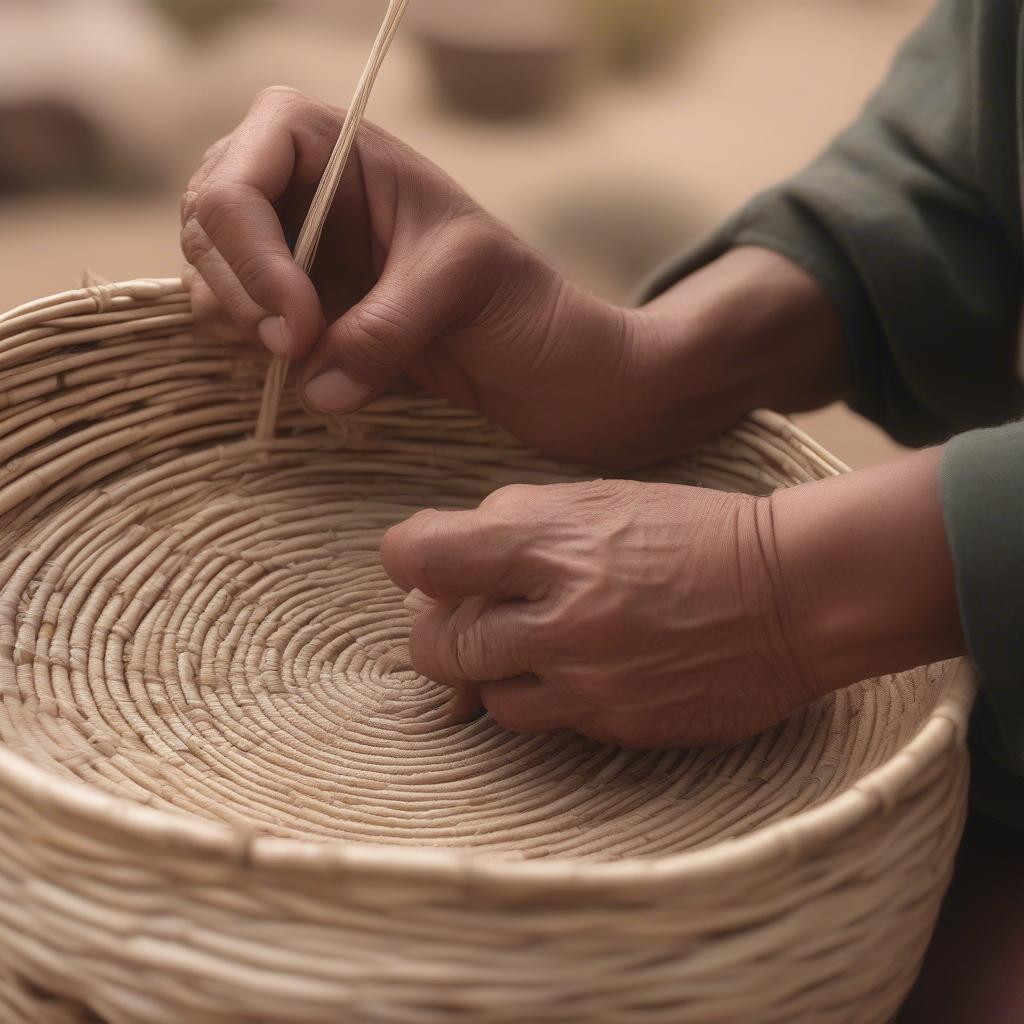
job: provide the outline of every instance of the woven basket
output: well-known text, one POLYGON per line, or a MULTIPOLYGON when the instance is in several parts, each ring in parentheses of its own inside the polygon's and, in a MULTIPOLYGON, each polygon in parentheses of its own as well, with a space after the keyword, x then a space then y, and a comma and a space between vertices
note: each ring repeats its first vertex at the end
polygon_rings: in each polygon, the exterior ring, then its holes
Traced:
MULTIPOLYGON (((628 753, 569 736, 508 735, 486 718, 455 728, 443 720, 446 692, 413 673, 405 659, 406 612, 377 561, 381 531, 421 507, 468 508, 501 484, 586 478, 584 471, 546 461, 470 415, 416 394, 393 395, 339 424, 314 420, 288 398, 272 446, 250 441, 266 364, 253 346, 195 336, 179 281, 141 281, 69 291, 0 316, 0 1019, 15 1022, 401 1024, 885 1022, 913 981, 950 872, 965 807, 965 721, 975 683, 959 662, 852 686, 796 714, 780 727, 736 747, 628 753)), ((755 492, 839 473, 843 467, 781 417, 756 413, 726 437, 650 477, 755 492)))

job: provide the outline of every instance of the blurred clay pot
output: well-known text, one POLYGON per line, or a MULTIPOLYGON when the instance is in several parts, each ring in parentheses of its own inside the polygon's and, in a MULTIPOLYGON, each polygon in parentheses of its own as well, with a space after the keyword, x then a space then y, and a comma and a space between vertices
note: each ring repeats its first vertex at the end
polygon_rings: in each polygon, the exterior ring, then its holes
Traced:
POLYGON ((415 8, 414 28, 423 46, 434 84, 446 105, 462 113, 485 118, 517 118, 537 115, 553 108, 571 94, 575 86, 583 36, 582 20, 574 3, 555 0, 422 0, 415 8))
POLYGON ((59 103, 40 100, 0 104, 0 189, 48 188, 79 184, 99 177, 103 169, 103 145, 99 130, 78 109, 59 103))
POLYGON ((175 158, 181 128, 190 115, 181 95, 180 83, 187 50, 179 34, 148 6, 129 0, 0 0, 0 149, 0 172, 7 187, 36 187, 102 179, 117 183, 141 184, 166 178, 175 158))

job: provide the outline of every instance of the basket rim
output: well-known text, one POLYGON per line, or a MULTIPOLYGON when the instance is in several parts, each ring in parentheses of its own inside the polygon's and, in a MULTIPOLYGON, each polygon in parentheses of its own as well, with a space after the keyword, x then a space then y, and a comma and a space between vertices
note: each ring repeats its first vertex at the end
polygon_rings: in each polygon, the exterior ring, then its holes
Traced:
MULTIPOLYGON (((494 859, 468 848, 388 845, 345 839, 300 839, 261 835, 243 828, 161 809, 101 790, 79 779, 54 773, 8 746, 0 744, 0 785, 36 808, 45 807, 125 838, 236 867, 337 877, 356 874, 462 884, 550 889, 599 888, 610 885, 657 886, 683 881, 702 882, 776 859, 794 860, 809 848, 825 845, 873 815, 889 811, 922 770, 966 739, 968 718, 978 687, 976 672, 965 657, 944 664, 948 690, 907 744, 853 785, 823 803, 734 838, 701 849, 648 859, 632 856, 604 863, 569 857, 530 860, 494 859)), ((182 289, 178 278, 142 278, 73 289, 26 303, 0 315, 0 322, 34 314, 51 303, 91 297, 100 309, 116 296, 146 303, 182 289)), ((820 453, 838 473, 848 468, 783 416, 760 409, 750 417, 788 441, 803 440, 820 453)))

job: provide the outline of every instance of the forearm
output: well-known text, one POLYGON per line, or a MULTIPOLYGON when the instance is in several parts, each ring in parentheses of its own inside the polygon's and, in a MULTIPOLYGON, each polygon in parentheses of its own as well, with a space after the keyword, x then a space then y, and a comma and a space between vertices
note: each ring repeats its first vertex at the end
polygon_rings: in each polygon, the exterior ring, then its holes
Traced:
MULTIPOLYGON (((751 200, 717 230, 684 253, 647 284, 648 296, 665 290, 681 279, 690 279, 738 246, 761 246, 794 261, 814 277, 839 313, 849 379, 842 396, 900 441, 914 448, 934 443, 962 430, 1024 416, 1024 398, 1016 372, 1021 283, 1019 164, 1012 144, 1018 129, 1015 103, 1019 5, 939 0, 861 115, 805 170, 751 200)), ((820 394, 791 396, 783 387, 778 407, 792 407, 820 394)))
MULTIPOLYGON (((965 643, 958 610, 954 568, 944 525, 939 481, 940 449, 931 449, 882 466, 779 492, 771 499, 778 556, 780 606, 799 661, 823 690, 964 653, 965 643)), ((742 247, 732 250, 663 293, 639 312, 653 324, 653 331, 679 362, 671 378, 680 395, 681 417, 714 402, 715 427, 724 426, 756 406, 797 413, 845 396, 849 379, 839 315, 817 281, 792 261, 765 249, 742 247)))
POLYGON ((676 365, 669 377, 677 389, 680 414, 692 419, 694 403, 711 396, 727 425, 753 408, 766 407, 789 413, 817 408, 843 396, 848 382, 839 316, 817 281, 795 263, 766 249, 742 247, 730 251, 658 296, 638 313, 658 343, 671 352, 676 365))
POLYGON ((777 493, 771 498, 784 611, 798 657, 826 690, 867 678, 964 654, 965 642, 958 609, 954 567, 943 519, 939 475, 942 449, 930 449, 883 465, 777 493))

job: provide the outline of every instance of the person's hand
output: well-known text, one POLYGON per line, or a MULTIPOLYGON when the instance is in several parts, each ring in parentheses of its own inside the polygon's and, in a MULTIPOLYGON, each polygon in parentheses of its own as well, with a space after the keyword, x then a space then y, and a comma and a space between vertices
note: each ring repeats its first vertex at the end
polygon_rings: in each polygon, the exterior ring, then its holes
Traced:
POLYGON ((678 446, 669 348, 646 316, 617 307, 576 288, 538 254, 477 205, 438 167, 376 127, 362 128, 322 240, 313 284, 293 261, 289 251, 343 121, 343 112, 288 89, 274 88, 262 94, 241 126, 211 149, 190 183, 182 204, 182 248, 191 269, 186 275, 197 319, 228 319, 246 336, 303 365, 298 382, 309 405, 325 413, 356 410, 406 373, 427 389, 461 405, 483 410, 491 419, 550 453, 591 462, 646 462, 678 446))
POLYGON ((398 587, 434 599, 421 605, 410 635, 411 664, 423 675, 455 688, 462 711, 478 700, 500 724, 514 731, 544 733, 565 727, 600 741, 645 748, 739 740, 771 725, 819 694, 793 643, 774 539, 770 500, 679 486, 615 481, 537 487, 513 486, 497 491, 476 510, 456 513, 424 511, 386 533, 382 546, 383 565, 398 587))
POLYGON ((284 88, 263 92, 239 128, 211 148, 183 195, 181 238, 194 311, 198 320, 223 320, 301 366, 297 381, 308 405, 327 413, 352 412, 406 373, 427 390, 487 414, 492 420, 549 454, 593 465, 634 466, 674 456, 697 442, 714 438, 753 407, 804 408, 835 398, 841 386, 838 321, 821 288, 802 270, 777 254, 754 248, 735 249, 640 310, 623 309, 576 287, 426 159, 373 125, 362 128, 325 230, 312 281, 293 262, 290 250, 343 121, 343 112, 284 88))
POLYGON ((939 497, 939 450, 928 450, 894 462, 756 498, 673 485, 615 481, 500 489, 471 512, 421 512, 386 533, 380 550, 385 569, 400 588, 416 595, 409 650, 414 669, 457 690, 453 707, 464 714, 481 703, 499 723, 515 731, 546 732, 565 727, 601 740, 639 748, 741 740, 767 727, 814 698, 857 681, 960 655, 966 647, 958 613, 954 575, 939 497))

